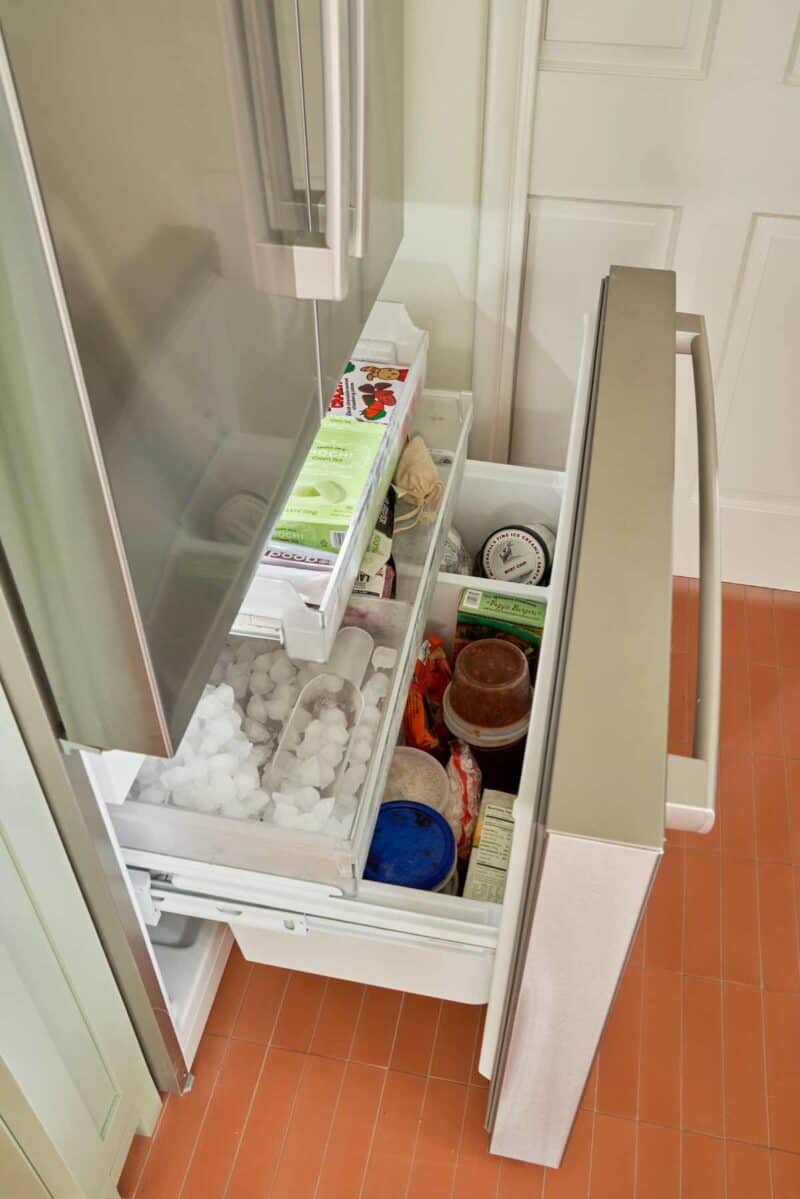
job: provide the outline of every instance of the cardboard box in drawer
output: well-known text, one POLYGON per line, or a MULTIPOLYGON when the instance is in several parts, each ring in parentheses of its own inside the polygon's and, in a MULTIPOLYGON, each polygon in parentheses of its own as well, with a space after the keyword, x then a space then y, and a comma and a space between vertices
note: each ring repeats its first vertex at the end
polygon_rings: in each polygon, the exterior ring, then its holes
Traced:
POLYGON ((349 362, 329 404, 328 412, 349 417, 361 422, 385 426, 399 424, 401 434, 407 426, 422 389, 422 375, 411 367, 371 363, 353 360, 349 362))
POLYGON ((298 476, 289 499, 272 533, 272 540, 335 553, 341 548, 379 455, 386 432, 385 426, 363 423, 345 416, 328 414, 324 419, 298 476))

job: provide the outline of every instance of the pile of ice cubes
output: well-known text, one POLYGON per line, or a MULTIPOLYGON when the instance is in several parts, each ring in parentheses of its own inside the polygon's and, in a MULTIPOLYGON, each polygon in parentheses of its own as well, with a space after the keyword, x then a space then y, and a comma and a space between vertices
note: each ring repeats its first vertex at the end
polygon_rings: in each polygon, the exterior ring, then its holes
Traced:
POLYGON ((361 686, 362 707, 356 720, 352 704, 344 703, 345 683, 327 673, 325 664, 291 660, 282 648, 266 649, 264 640, 234 638, 224 648, 173 760, 146 758, 131 791, 131 798, 147 803, 167 804, 236 819, 251 819, 333 836, 345 836, 350 827, 382 717, 380 709, 390 690, 390 673, 396 662, 396 650, 381 646, 375 649, 366 682, 361 686), (302 689, 314 678, 322 675, 307 706, 296 706, 302 689))

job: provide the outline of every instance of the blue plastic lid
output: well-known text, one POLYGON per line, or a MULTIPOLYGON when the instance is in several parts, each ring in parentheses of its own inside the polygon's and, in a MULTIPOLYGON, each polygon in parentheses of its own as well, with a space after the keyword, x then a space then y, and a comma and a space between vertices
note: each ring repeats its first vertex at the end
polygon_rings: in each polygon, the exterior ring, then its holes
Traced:
POLYGON ((453 869, 455 854, 454 836, 446 820, 432 808, 417 802, 400 800, 385 803, 381 805, 364 873, 367 880, 425 890, 435 890, 445 882, 453 869))

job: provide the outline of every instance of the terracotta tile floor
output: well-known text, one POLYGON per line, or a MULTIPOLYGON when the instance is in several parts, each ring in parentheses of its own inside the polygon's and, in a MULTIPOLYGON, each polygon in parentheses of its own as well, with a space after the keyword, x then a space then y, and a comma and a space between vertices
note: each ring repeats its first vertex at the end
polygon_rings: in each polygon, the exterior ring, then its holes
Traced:
MULTIPOLYGON (((800 1196, 800 973, 797 942, 800 895, 800 596, 729 585, 725 591, 723 697, 718 822, 708 838, 671 834, 645 919, 613 1009, 561 1170, 553 1172, 489 1157, 482 1125, 486 1090, 474 1067, 481 1013, 477 1009, 248 964, 234 951, 198 1054, 195 1090, 184 1099, 168 1098, 155 1138, 135 1141, 119 1187, 124 1199, 307 1199, 401 1199, 541 1199, 793 1199, 800 1196)), ((685 752, 690 744, 690 705, 695 669, 696 587, 685 580, 675 580, 670 749, 685 752)))

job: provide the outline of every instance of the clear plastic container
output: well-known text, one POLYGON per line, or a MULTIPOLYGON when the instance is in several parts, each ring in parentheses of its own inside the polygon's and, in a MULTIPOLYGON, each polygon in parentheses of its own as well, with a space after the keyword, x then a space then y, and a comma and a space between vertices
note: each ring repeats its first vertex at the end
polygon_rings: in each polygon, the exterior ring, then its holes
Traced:
POLYGON ((516 793, 520 778, 532 699, 529 670, 526 657, 517 646, 498 638, 488 638, 471 643, 460 652, 455 664, 453 679, 445 692, 443 703, 444 721, 451 733, 472 747, 481 769, 484 787, 516 793))

